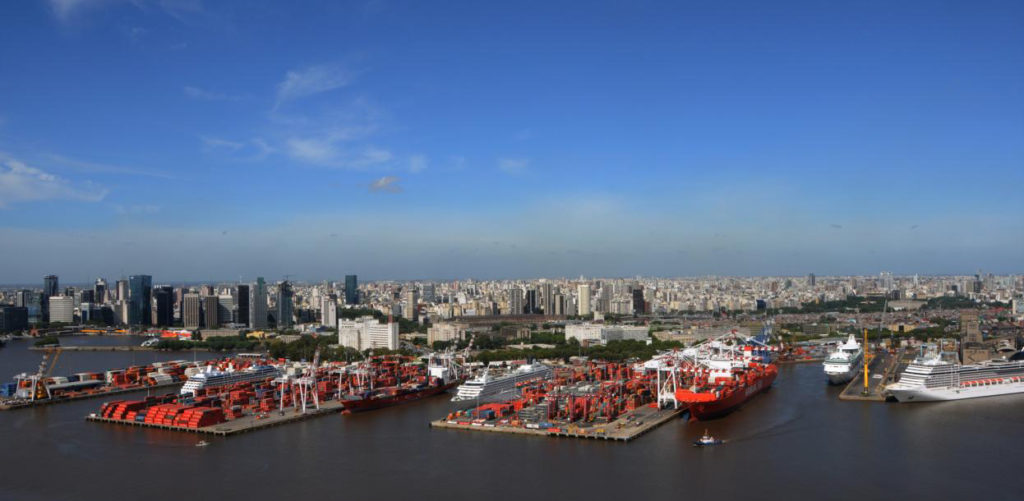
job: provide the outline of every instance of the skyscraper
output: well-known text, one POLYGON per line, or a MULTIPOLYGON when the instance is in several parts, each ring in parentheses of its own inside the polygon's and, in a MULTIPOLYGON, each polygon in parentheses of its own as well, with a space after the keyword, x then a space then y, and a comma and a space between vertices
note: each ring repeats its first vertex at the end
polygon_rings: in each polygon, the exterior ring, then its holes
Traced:
POLYGON ((512 288, 507 291, 509 309, 508 314, 515 315, 519 315, 523 314, 523 297, 522 290, 518 288, 512 288))
POLYGON ((208 328, 215 328, 219 327, 219 300, 217 296, 207 295, 202 297, 203 325, 208 328))
POLYGON ((538 303, 537 298, 537 290, 532 288, 526 291, 525 309, 527 314, 534 314, 539 313, 538 303))
POLYGON ((277 328, 290 328, 293 324, 293 295, 294 293, 290 284, 288 281, 283 281, 279 286, 277 306, 277 328))
POLYGON ((357 275, 346 275, 345 280, 345 304, 354 305, 359 303, 359 299, 357 275))
POLYGON ((188 293, 183 296, 182 303, 182 319, 185 328, 195 329, 199 327, 201 323, 201 299, 199 294, 195 293, 188 293))
POLYGON ((814 287, 816 284, 816 277, 814 273, 810 273, 807 278, 807 282, 810 287, 814 287))
POLYGON ((634 314, 642 314, 646 312, 646 302, 644 298, 643 287, 638 287, 633 289, 632 294, 632 309, 634 314))
POLYGON ((101 304, 106 302, 107 292, 107 282, 102 278, 98 278, 95 283, 94 288, 94 298, 96 302, 101 304))
POLYGON ((59 322, 69 324, 74 323, 74 298, 69 296, 53 296, 49 298, 50 314, 50 322, 53 323, 59 322))
POLYGON ((578 287, 578 302, 579 306, 578 310, 578 314, 585 317, 592 315, 591 302, 591 290, 589 284, 580 284, 578 287))
POLYGON ((403 292, 403 317, 410 320, 418 320, 418 312, 417 308, 418 300, 418 293, 415 288, 410 285, 403 292))
POLYGON ((174 309, 173 290, 171 286, 158 286, 153 289, 153 296, 156 304, 155 319, 155 325, 165 327, 173 325, 174 318, 173 307, 174 309))
POLYGON ((321 297, 321 325, 326 327, 335 328, 337 327, 337 296, 333 294, 329 294, 321 297))
POLYGON ((152 309, 151 301, 152 297, 152 277, 148 275, 131 275, 128 280, 128 323, 133 326, 138 325, 151 325, 152 309))
POLYGON ((49 322, 49 298, 58 295, 58 277, 55 275, 48 275, 44 277, 44 281, 41 305, 42 317, 44 321, 49 322))
POLYGON ((237 297, 236 299, 237 311, 236 318, 238 324, 249 325, 250 319, 249 311, 250 301, 250 286, 245 284, 240 284, 237 288, 237 297))
POLYGON ((254 329, 266 329, 268 324, 267 321, 267 293, 266 284, 263 277, 257 277, 255 284, 253 284, 250 297, 249 320, 249 326, 254 329))
POLYGON ((128 280, 116 280, 116 299, 120 301, 128 301, 128 280))
POLYGON ((555 309, 554 305, 553 288, 551 282, 546 282, 541 285, 541 291, 543 296, 544 314, 547 315, 553 315, 555 309))

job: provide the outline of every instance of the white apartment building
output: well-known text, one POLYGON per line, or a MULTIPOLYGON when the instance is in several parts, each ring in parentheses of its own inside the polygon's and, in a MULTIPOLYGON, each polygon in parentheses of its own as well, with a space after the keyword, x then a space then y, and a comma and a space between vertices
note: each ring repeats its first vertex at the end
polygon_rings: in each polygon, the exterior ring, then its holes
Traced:
POLYGON ((392 322, 379 324, 373 316, 365 316, 355 320, 349 320, 341 319, 338 324, 339 345, 354 348, 360 351, 376 348, 383 348, 396 351, 399 347, 399 324, 392 322))
POLYGON ((589 323, 582 323, 580 324, 570 324, 565 326, 565 336, 567 340, 574 337, 580 342, 601 343, 603 344, 609 341, 622 340, 638 340, 643 341, 648 339, 648 328, 644 326, 635 326, 609 325, 589 323))

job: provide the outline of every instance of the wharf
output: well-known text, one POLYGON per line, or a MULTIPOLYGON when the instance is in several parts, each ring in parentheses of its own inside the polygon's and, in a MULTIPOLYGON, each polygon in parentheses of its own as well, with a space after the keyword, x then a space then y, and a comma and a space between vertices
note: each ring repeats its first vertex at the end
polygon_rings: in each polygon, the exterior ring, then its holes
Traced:
POLYGON ((824 361, 826 357, 822 356, 823 357, 813 357, 797 359, 780 360, 776 360, 774 363, 777 365, 800 364, 803 363, 820 363, 824 361))
POLYGON ((166 430, 219 436, 226 437, 279 425, 305 420, 310 418, 339 413, 344 409, 343 404, 336 399, 320 404, 320 409, 313 408, 304 413, 297 412, 291 408, 285 410, 283 415, 276 411, 266 413, 266 417, 260 418, 253 415, 248 415, 222 423, 202 428, 190 428, 132 421, 106 418, 93 414, 86 417, 87 421, 161 429, 166 430))
POLYGON ((546 429, 531 429, 520 426, 501 425, 493 423, 471 424, 462 424, 444 419, 437 420, 430 423, 431 427, 438 428, 540 436, 595 439, 628 442, 681 415, 687 409, 657 409, 645 406, 630 412, 614 421, 602 426, 581 427, 573 425, 559 425, 556 432, 554 428, 546 429))
POLYGON ((121 345, 101 346, 75 345, 65 346, 45 345, 47 346, 32 346, 27 349, 37 351, 51 351, 58 348, 64 352, 123 352, 146 351, 210 351, 209 348, 203 347, 190 348, 186 350, 160 350, 154 347, 146 346, 121 345))
POLYGON ((180 381, 147 386, 118 387, 110 390, 88 393, 83 393, 64 397, 32 400, 10 399, 0 402, 0 411, 12 410, 56 404, 109 396, 142 391, 180 386, 184 383, 180 381))
POLYGON ((839 396, 840 400, 884 402, 885 398, 882 393, 886 384, 891 382, 894 372, 899 363, 901 357, 897 354, 891 354, 886 351, 875 352, 873 359, 869 363, 869 377, 867 394, 864 394, 863 379, 863 368, 861 368, 839 396), (874 377, 880 373, 883 377, 874 377))

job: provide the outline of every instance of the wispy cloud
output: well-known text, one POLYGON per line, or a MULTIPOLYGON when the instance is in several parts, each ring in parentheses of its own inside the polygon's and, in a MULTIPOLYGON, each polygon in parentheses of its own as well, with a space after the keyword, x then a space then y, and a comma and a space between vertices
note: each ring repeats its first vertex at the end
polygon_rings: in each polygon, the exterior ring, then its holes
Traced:
POLYGON ((205 11, 202 0, 48 0, 52 11, 57 19, 64 23, 70 23, 77 16, 83 15, 86 11, 116 4, 129 4, 144 11, 154 7, 182 22, 187 15, 201 14, 205 11))
POLYGON ((321 64, 287 72, 284 80, 278 85, 277 98, 277 104, 290 100, 302 98, 350 85, 354 77, 353 72, 339 64, 321 64))
POLYGON ((395 176, 385 176, 376 180, 370 184, 369 189, 372 192, 395 193, 400 193, 403 189, 395 183, 401 179, 395 176))
POLYGON ((843 227, 842 225, 834 223, 833 223, 828 226, 833 229, 842 229, 843 227))
POLYGON ((83 161, 56 154, 46 154, 42 156, 49 162, 83 172, 94 173, 105 173, 133 175, 152 177, 166 179, 176 179, 174 176, 157 170, 106 164, 83 161))
POLYGON ((236 101, 241 100, 241 96, 234 95, 216 92, 207 90, 193 86, 185 86, 183 89, 184 94, 188 97, 193 99, 211 101, 236 101))
POLYGON ((161 206, 149 204, 133 205, 127 205, 113 204, 112 206, 115 212, 120 215, 139 215, 154 214, 160 212, 161 206))
POLYGON ((409 160, 409 171, 412 173, 419 173, 428 168, 428 161, 425 155, 412 155, 409 160))
POLYGON ((239 150, 244 147, 243 143, 231 141, 220 138, 208 136, 199 136, 204 145, 208 149, 216 149, 220 148, 235 151, 239 150))
POLYGON ((49 200, 70 200, 90 202, 99 202, 108 194, 108 190, 90 182, 80 183, 75 183, 31 166, 5 153, 0 152, 0 208, 7 207, 12 204, 22 202, 49 200))
POLYGON ((516 158, 498 158, 498 168, 502 171, 509 174, 520 174, 525 172, 529 166, 530 162, 528 159, 516 158))

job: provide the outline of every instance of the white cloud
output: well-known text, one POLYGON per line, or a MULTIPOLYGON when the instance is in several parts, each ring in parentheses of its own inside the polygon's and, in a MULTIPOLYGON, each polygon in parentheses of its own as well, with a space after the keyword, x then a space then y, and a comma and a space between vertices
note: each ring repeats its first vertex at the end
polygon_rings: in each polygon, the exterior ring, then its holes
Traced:
POLYGON ((409 171, 412 173, 418 173, 424 171, 428 166, 428 162, 427 158, 423 155, 412 155, 409 160, 409 171))
POLYGON ((371 183, 369 188, 371 192, 399 193, 403 190, 396 184, 400 179, 395 176, 384 176, 371 183))
POLYGON ((225 148, 234 151, 241 149, 245 144, 215 137, 207 136, 200 136, 201 141, 202 141, 207 149, 225 148))
POLYGON ((498 158, 498 168, 504 172, 510 174, 520 174, 526 171, 530 163, 529 159, 513 158, 498 158))
POLYGON ((182 89, 185 95, 190 98, 199 100, 216 101, 237 101, 242 98, 239 96, 221 93, 211 91, 192 86, 186 86, 182 89))
POLYGON ((351 83, 353 76, 352 72, 337 64, 323 64, 287 72, 285 79, 278 86, 277 99, 278 103, 309 96, 343 87, 351 83))
POLYGON ((71 200, 91 202, 101 201, 109 191, 90 182, 75 184, 68 180, 27 165, 19 160, 4 153, 0 152, 0 208, 16 203, 23 202, 49 200, 71 200))
POLYGON ((179 20, 184 20, 185 16, 204 13, 202 0, 49 0, 50 6, 56 18, 63 23, 71 22, 74 18, 87 10, 114 4, 121 4, 128 3, 141 10, 145 11, 154 6, 165 13, 179 20))
POLYGON ((175 179, 175 177, 161 171, 142 168, 130 167, 89 162, 79 160, 56 154, 46 154, 42 157, 49 162, 83 172, 96 173, 106 173, 132 175, 152 177, 166 179, 175 179))

